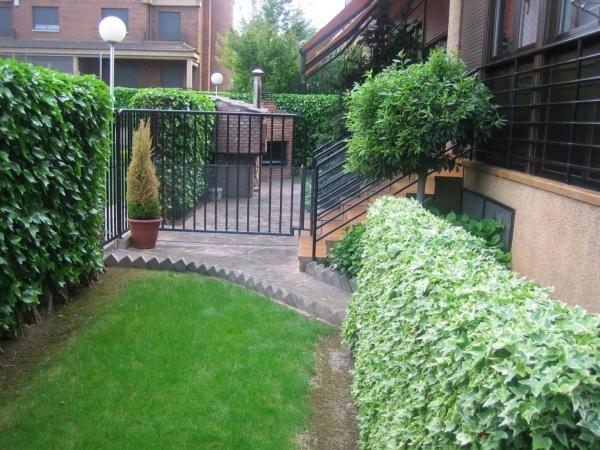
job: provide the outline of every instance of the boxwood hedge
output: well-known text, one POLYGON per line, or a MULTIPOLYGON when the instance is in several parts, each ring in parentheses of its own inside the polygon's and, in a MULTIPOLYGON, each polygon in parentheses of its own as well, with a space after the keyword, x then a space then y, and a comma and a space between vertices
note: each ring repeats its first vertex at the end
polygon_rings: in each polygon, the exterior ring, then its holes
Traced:
POLYGON ((67 295, 70 289, 85 282, 102 268, 101 237, 103 225, 103 194, 110 142, 109 124, 111 119, 110 98, 105 84, 92 77, 75 77, 8 59, 0 59, 0 208, 0 334, 15 334, 43 297, 49 299, 67 295))
POLYGON ((412 200, 383 198, 370 209, 365 238, 364 264, 358 276, 358 290, 353 296, 344 328, 344 337, 356 360, 353 390, 357 402, 363 449, 410 448, 551 449, 600 449, 600 320, 598 316, 550 299, 546 290, 533 283, 522 279, 494 259, 494 249, 486 248, 482 240, 428 212, 412 200))
MULTIPOLYGON (((163 215, 166 219, 175 220, 185 215, 188 210, 194 206, 202 195, 206 184, 203 165, 212 154, 212 139, 205 139, 205 135, 212 137, 215 120, 214 114, 199 118, 188 114, 174 114, 170 116, 159 116, 159 120, 151 121, 153 135, 166 137, 159 141, 155 150, 155 162, 161 185, 161 201, 163 208, 163 215), (180 130, 190 130, 189 134, 183 134, 180 130), (194 138, 192 129, 198 134, 194 138)), ((129 101, 130 108, 145 109, 215 111, 215 106, 208 96, 198 92, 175 89, 157 89, 140 89, 129 101)))

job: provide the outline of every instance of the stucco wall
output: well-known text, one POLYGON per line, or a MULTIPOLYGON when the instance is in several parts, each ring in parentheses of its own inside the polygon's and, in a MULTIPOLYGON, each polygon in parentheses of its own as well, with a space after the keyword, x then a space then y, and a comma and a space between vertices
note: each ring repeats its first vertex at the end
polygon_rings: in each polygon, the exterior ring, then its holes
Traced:
POLYGON ((523 276, 537 280, 540 284, 555 288, 554 297, 570 304, 584 306, 588 311, 600 312, 600 194, 551 181, 477 163, 467 163, 464 172, 464 186, 515 209, 515 221, 513 235, 513 269, 523 276))

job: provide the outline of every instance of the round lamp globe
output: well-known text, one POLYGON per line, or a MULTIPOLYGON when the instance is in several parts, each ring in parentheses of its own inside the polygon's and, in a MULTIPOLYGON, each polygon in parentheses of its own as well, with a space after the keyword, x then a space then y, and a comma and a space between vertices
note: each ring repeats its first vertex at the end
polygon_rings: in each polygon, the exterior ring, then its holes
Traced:
POLYGON ((125 23, 119 18, 114 16, 110 16, 105 18, 100 22, 99 27, 99 33, 102 39, 107 42, 112 43, 119 43, 123 41, 127 33, 127 29, 125 23))

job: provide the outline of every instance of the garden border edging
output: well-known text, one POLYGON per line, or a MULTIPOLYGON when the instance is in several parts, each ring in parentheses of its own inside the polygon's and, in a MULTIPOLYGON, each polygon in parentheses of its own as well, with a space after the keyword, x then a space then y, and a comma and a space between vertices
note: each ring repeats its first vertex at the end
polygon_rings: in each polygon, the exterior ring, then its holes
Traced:
POLYGON ((183 273, 195 273, 228 281, 265 296, 278 303, 295 310, 301 313, 339 328, 344 319, 345 314, 339 311, 333 311, 314 300, 309 300, 291 292, 284 288, 269 283, 253 276, 249 276, 240 271, 197 262, 188 262, 183 258, 177 258, 149 256, 140 256, 133 258, 129 255, 119 256, 112 253, 104 257, 104 262, 107 267, 125 267, 155 270, 168 270, 183 273))
POLYGON ((306 273, 312 277, 319 281, 346 292, 350 294, 354 293, 356 290, 356 284, 355 280, 349 278, 345 275, 334 269, 330 266, 320 263, 317 261, 310 261, 306 267, 306 273))

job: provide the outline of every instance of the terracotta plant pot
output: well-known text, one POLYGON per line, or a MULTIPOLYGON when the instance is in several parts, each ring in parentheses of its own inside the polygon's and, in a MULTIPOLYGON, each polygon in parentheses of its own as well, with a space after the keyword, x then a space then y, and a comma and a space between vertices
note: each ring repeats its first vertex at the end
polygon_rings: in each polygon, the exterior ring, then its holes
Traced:
POLYGON ((138 249, 151 249, 155 247, 158 235, 159 228, 162 222, 162 218, 159 219, 145 220, 128 219, 129 227, 130 225, 132 246, 138 249))

